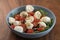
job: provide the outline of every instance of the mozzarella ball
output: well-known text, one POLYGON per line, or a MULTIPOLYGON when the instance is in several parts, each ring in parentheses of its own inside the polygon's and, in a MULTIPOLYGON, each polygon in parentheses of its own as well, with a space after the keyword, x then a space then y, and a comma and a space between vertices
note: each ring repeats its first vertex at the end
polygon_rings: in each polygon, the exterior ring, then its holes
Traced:
POLYGON ((9 23, 11 24, 15 22, 15 19, 13 17, 9 17, 9 23))
POLYGON ((28 22, 24 23, 26 24, 27 29, 32 29, 34 25, 32 23, 28 22))
POLYGON ((15 21, 13 24, 16 26, 21 25, 21 21, 15 21))
POLYGON ((31 5, 26 5, 26 10, 27 12, 31 12, 34 11, 34 7, 31 5))
POLYGON ((28 16, 30 17, 26 17, 26 22, 33 22, 34 21, 34 17, 32 16, 28 16))
POLYGON ((40 12, 38 11, 36 11, 34 15, 37 19, 40 19, 41 15, 42 16, 40 12))
POLYGON ((47 27, 47 25, 43 22, 39 22, 39 26, 42 27, 47 27))
POLYGON ((50 17, 44 16, 46 17, 42 17, 41 20, 42 21, 48 23, 46 22, 51 22, 51 21, 50 17))
POLYGON ((22 11, 20 14, 20 16, 25 17, 29 16, 27 15, 29 14, 25 11, 22 11))
POLYGON ((22 33, 23 31, 23 27, 19 26, 15 26, 14 30, 22 33))

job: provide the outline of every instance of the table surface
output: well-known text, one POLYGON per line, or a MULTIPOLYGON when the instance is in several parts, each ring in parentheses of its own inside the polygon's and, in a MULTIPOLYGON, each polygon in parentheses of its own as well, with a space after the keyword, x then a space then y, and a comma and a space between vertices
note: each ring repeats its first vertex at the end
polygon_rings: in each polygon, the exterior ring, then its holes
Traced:
POLYGON ((60 40, 60 21, 59 23, 60 19, 60 0, 0 0, 0 40, 60 40), (8 27, 6 23, 6 17, 9 11, 10 11, 15 8, 19 6, 28 5, 26 4, 39 5, 43 6, 47 8, 48 8, 53 11, 56 16, 56 24, 52 31, 48 34, 47 35, 40 38, 28 39, 20 37, 11 32, 11 31, 8 27))

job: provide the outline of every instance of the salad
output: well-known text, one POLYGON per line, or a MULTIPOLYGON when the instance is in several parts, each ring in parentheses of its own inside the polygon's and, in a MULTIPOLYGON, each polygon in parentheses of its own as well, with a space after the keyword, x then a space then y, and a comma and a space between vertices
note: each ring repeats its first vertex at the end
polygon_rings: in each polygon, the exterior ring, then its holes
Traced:
POLYGON ((9 21, 10 27, 16 31, 23 33, 37 33, 42 32, 49 29, 52 25, 53 21, 50 17, 47 16, 48 13, 42 9, 37 10, 36 11, 32 5, 26 5, 25 10, 25 11, 20 12, 16 14, 12 17, 13 16, 9 17, 9 21))

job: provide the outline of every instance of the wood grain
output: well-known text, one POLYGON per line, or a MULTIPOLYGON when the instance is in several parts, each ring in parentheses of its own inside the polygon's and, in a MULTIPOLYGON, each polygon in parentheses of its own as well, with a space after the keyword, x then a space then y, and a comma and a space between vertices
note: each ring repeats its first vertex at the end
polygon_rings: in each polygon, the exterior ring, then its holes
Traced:
POLYGON ((60 0, 0 0, 0 40, 60 40, 60 0), (11 32, 6 23, 6 17, 9 11, 10 11, 15 8, 19 6, 28 5, 26 4, 37 5, 43 6, 47 8, 48 8, 53 11, 56 16, 57 20, 56 19, 56 24, 52 31, 48 34, 47 35, 40 38, 30 39, 23 38, 18 36, 15 34, 11 32))

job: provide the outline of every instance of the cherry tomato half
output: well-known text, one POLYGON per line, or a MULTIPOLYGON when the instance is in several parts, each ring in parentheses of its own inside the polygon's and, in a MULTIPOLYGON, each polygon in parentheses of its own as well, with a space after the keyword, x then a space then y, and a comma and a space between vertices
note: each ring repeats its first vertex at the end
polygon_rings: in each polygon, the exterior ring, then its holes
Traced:
POLYGON ((14 29, 15 25, 13 25, 9 26, 13 29, 14 29))
POLYGON ((29 29, 28 28, 27 33, 33 33, 35 31, 33 29, 29 29))
POLYGON ((40 27, 42 28, 37 28, 38 31, 40 31, 44 30, 44 27, 40 27))
POLYGON ((33 16, 34 14, 34 12, 29 12, 29 15, 33 16))

